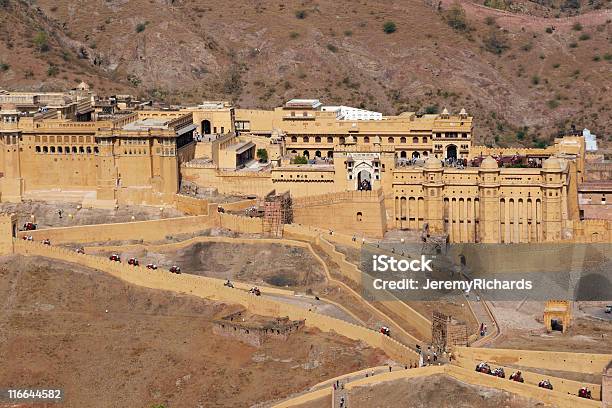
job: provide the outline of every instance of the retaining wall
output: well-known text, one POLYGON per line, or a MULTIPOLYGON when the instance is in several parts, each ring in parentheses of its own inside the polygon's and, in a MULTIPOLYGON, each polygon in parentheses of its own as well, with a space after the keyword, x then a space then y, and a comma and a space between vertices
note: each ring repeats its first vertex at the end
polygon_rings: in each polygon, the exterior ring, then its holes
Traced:
POLYGON ((134 266, 115 262, 102 258, 84 254, 79 254, 65 248, 48 246, 35 242, 16 240, 15 245, 15 253, 27 256, 41 256, 79 264, 106 272, 129 283, 154 289, 167 290, 197 296, 203 298, 231 303, 240 304, 252 313, 272 317, 286 316, 292 320, 305 320, 306 327, 314 327, 325 332, 335 332, 350 339, 362 341, 372 347, 379 348, 390 358, 404 364, 415 364, 418 360, 418 354, 394 340, 375 331, 334 318, 322 315, 297 306, 258 297, 236 288, 225 287, 222 280, 187 274, 175 275, 164 269, 150 270, 140 266, 134 266))
POLYGON ((592 374, 601 374, 606 366, 612 359, 612 354, 599 354, 543 351, 503 349, 476 348, 472 347, 456 347, 454 353, 458 358, 462 357, 476 361, 484 361, 500 365, 514 365, 560 371, 568 371, 592 374))
MULTIPOLYGON (((592 392, 593 399, 599 400, 601 393, 601 385, 569 380, 564 378, 541 374, 529 371, 521 370, 525 383, 537 386, 540 381, 548 378, 553 386, 554 390, 566 394, 571 394, 576 395, 578 391, 582 386, 587 386, 592 392)), ((475 370, 476 365, 482 360, 476 361, 464 358, 456 358, 455 363, 468 370, 475 370)), ((492 365, 491 369, 502 367, 508 380, 512 372, 518 371, 516 368, 507 367, 499 365, 492 365)))
POLYGON ((44 229, 32 231, 22 231, 17 234, 19 238, 30 234, 36 240, 50 239, 53 244, 135 240, 152 241, 165 239, 168 235, 177 235, 185 233, 191 233, 211 228, 217 224, 217 214, 216 210, 207 215, 162 219, 158 220, 138 221, 124 223, 102 224, 76 226, 44 229))

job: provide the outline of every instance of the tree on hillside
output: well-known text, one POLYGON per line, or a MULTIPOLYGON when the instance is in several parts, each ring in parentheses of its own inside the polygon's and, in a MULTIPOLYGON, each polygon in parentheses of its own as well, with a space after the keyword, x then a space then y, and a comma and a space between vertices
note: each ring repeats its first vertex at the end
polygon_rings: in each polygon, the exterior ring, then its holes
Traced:
POLYGON ((49 50, 48 39, 47 35, 44 31, 40 31, 33 37, 33 42, 36 48, 41 52, 45 52, 49 50))
POLYGON ((388 34, 390 34, 396 31, 397 29, 397 28, 396 24, 392 21, 387 21, 383 26, 383 31, 388 34))
POLYGON ((452 28, 458 31, 467 31, 468 27, 465 10, 463 8, 459 3, 454 3, 448 10, 445 15, 446 20, 448 25, 452 28))
POLYGON ((484 39, 484 45, 486 50, 495 54, 502 54, 506 50, 510 48, 507 42, 506 37, 501 34, 494 29, 492 29, 489 34, 487 38, 484 39))

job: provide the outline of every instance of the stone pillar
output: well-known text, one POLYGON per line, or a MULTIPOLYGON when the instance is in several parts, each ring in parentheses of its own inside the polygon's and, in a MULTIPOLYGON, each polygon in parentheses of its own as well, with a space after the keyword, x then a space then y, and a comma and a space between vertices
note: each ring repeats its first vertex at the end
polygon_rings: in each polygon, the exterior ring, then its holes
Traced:
MULTIPOLYGON (((479 216, 480 220, 479 224, 480 232, 479 242, 486 243, 500 243, 500 199, 499 195, 500 185, 500 170, 494 160, 487 158, 488 166, 481 165, 479 172, 479 197, 480 207, 479 216)), ((506 202, 506 213, 508 213, 508 202, 506 202)))
MULTIPOLYGON (((429 228, 432 233, 444 233, 444 215, 443 190, 444 183, 442 179, 443 169, 440 160, 433 158, 428 158, 424 171, 424 194, 426 217, 429 224, 429 228)), ((449 223, 450 229, 452 228, 452 223, 449 223)))
POLYGON ((541 173, 542 177, 542 222, 544 237, 544 241, 554 241, 561 239, 562 215, 562 190, 563 186, 562 179, 562 172, 561 165, 558 159, 552 157, 544 161, 541 173))
POLYGON ((101 138, 99 144, 98 143, 99 152, 96 158, 97 162, 97 186, 96 190, 97 194, 97 200, 107 200, 116 201, 116 191, 120 182, 115 161, 113 142, 113 138, 109 137, 110 138, 101 138))
POLYGON ((19 141, 21 132, 7 132, 0 134, 1 147, 4 151, 3 176, 0 180, 1 197, 0 198, 2 202, 21 202, 25 187, 24 181, 21 175, 20 150, 19 141))
POLYGON ((14 253, 14 238, 16 237, 17 229, 17 214, 0 214, 0 255, 8 255, 14 253))

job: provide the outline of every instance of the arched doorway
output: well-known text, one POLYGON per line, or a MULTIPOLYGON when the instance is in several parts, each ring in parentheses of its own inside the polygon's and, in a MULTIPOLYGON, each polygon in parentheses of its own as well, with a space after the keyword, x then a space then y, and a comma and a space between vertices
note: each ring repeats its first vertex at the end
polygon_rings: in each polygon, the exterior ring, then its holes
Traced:
POLYGON ((334 151, 330 150, 328 151, 327 152, 327 158, 332 159, 333 157, 333 152, 334 151))
POLYGON ((406 158, 407 156, 406 151, 401 151, 400 154, 400 158, 406 158))
POLYGON ((457 147, 458 146, 450 144, 452 145, 448 145, 446 149, 446 158, 449 159, 457 159, 457 147))
POLYGON ((372 189, 371 180, 371 173, 366 170, 362 170, 358 173, 357 182, 357 189, 360 190, 370 190, 372 189))
POLYGON ((211 134, 211 122, 208 120, 203 120, 201 123, 202 134, 211 134))
POLYGON ((321 151, 317 150, 315 153, 315 157, 321 158, 322 156, 321 151))
POLYGON ((306 158, 309 158, 309 152, 308 150, 304 150, 303 152, 303 156, 306 158))
POLYGON ((412 154, 412 158, 415 159, 420 158, 420 156, 419 152, 415 151, 412 154))

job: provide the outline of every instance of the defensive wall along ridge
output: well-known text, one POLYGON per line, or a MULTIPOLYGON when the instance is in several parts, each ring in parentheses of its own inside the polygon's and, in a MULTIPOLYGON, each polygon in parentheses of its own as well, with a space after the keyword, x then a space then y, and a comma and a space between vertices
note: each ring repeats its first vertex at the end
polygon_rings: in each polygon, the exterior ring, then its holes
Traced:
POLYGON ((464 347, 455 347, 455 354, 457 358, 464 358, 476 361, 484 361, 501 365, 510 365, 545 369, 559 371, 569 371, 590 374, 601 374, 606 366, 612 359, 612 354, 598 354, 525 350, 503 349, 484 348, 464 347))
MULTIPOLYGON (((406 370, 401 369, 358 379, 345 384, 345 388, 349 393, 349 405, 350 403, 350 391, 358 387, 373 386, 384 382, 436 375, 447 375, 465 383, 502 390, 525 397, 534 399, 559 408, 594 407, 603 407, 600 401, 584 399, 561 391, 544 389, 532 384, 521 383, 481 373, 455 365, 441 365, 439 366, 430 366, 406 370)), ((310 392, 285 400, 273 405, 274 408, 282 408, 295 407, 331 396, 334 389, 329 385, 325 388, 317 388, 310 392)), ((361 372, 348 374, 342 377, 351 377, 361 372)))
MULTIPOLYGON (((596 400, 600 400, 602 386, 599 384, 588 383, 570 380, 555 376, 541 374, 521 369, 521 374, 526 384, 538 385, 541 380, 546 379, 550 380, 555 390, 567 394, 576 394, 579 389, 584 386, 588 387, 592 392, 593 398, 596 400)), ((473 370, 477 364, 485 360, 474 361, 474 360, 461 357, 457 357, 454 362, 457 365, 468 370, 473 370)), ((492 369, 500 367, 503 368, 508 378, 511 373, 517 371, 517 367, 510 367, 501 365, 489 364, 492 369)), ((592 355, 586 355, 586 358, 590 358, 592 355)))
MULTIPOLYGON (((109 224, 101 224, 55 228, 18 232, 18 238, 30 234, 37 242, 47 238, 54 244, 81 243, 108 241, 135 241, 152 242, 162 240, 169 236, 190 233, 196 233, 212 227, 219 227, 242 233, 261 234, 263 230, 262 218, 253 218, 212 211, 207 215, 195 216, 156 220, 109 224)), ((354 242, 350 236, 334 232, 330 237, 321 238, 325 231, 317 228, 293 224, 284 225, 284 236, 292 241, 305 241, 309 243, 318 244, 339 267, 340 273, 358 285, 362 282, 361 272, 355 265, 347 261, 344 255, 338 252, 328 239, 355 248, 359 248, 360 243, 354 242)), ((399 318, 406 319, 417 332, 411 335, 400 326, 395 326, 412 342, 417 343, 423 340, 427 341, 431 336, 431 324, 429 320, 399 300, 386 302, 385 306, 394 312, 399 318)), ((328 278, 341 285, 369 307, 375 313, 385 320, 394 321, 364 299, 361 295, 342 282, 332 277, 325 263, 316 252, 309 247, 312 254, 323 264, 328 278)))
POLYGON ((162 240, 169 236, 198 232, 218 225, 216 212, 208 215, 192 216, 143 221, 136 221, 130 222, 74 226, 43 229, 31 231, 21 231, 16 234, 20 238, 26 235, 30 235, 36 240, 48 239, 57 244, 114 241, 128 241, 132 240, 155 241, 162 240))
POLYGON ((376 331, 288 304, 254 296, 244 291, 223 286, 223 280, 185 274, 177 275, 163 269, 150 270, 140 266, 132 266, 85 254, 79 254, 65 248, 54 247, 30 241, 18 240, 14 244, 14 252, 26 256, 40 256, 78 264, 103 271, 129 283, 149 288, 171 291, 217 301, 240 304, 252 313, 271 317, 286 316, 293 320, 305 320, 306 327, 313 327, 325 332, 335 332, 351 339, 361 341, 372 347, 379 348, 390 358, 403 364, 417 364, 418 354, 395 340, 376 331))

